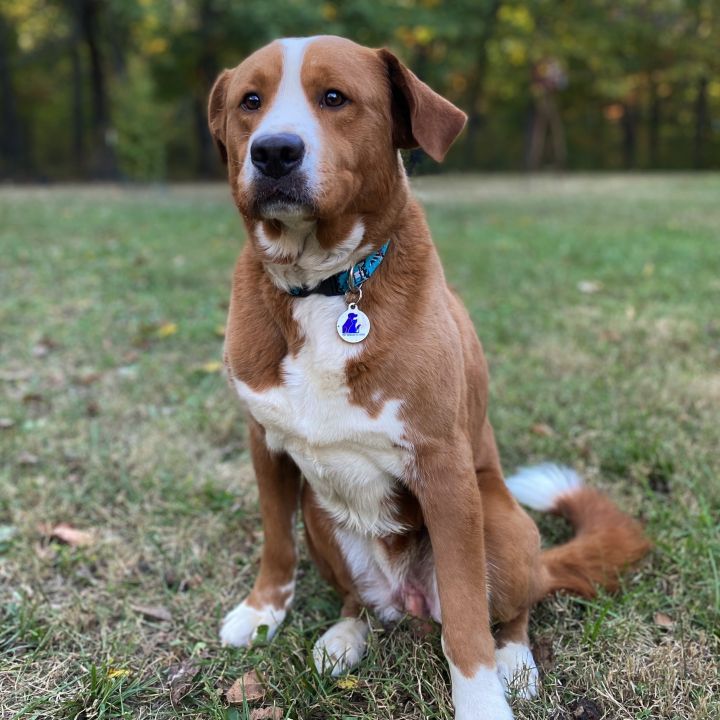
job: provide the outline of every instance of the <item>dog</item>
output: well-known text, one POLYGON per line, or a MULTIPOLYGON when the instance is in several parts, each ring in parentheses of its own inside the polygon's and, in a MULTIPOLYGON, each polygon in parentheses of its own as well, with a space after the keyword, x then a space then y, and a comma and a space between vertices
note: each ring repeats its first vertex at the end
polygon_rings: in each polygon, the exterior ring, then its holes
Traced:
POLYGON ((528 643, 528 615, 533 604, 560 589, 592 597, 598 586, 615 589, 620 571, 642 557, 649 547, 640 526, 600 493, 583 485, 576 473, 550 464, 528 469, 505 481, 488 413, 488 372, 481 345, 465 308, 448 287, 421 208, 411 193, 399 150, 419 147, 439 163, 465 125, 466 115, 420 80, 387 49, 372 50, 338 37, 320 36, 273 41, 218 77, 209 97, 209 128, 227 168, 232 196, 247 229, 247 239, 235 267, 223 355, 230 381, 248 410, 250 450, 258 485, 264 537, 259 573, 250 594, 225 617, 219 636, 225 645, 248 646, 264 625, 268 639, 277 632, 293 601, 297 560, 296 513, 301 506, 308 549, 321 574, 343 598, 340 618, 315 642, 313 658, 318 670, 338 675, 355 666, 364 655, 369 629, 364 608, 389 624, 408 613, 430 617, 442 624, 442 648, 448 662, 456 720, 505 720, 513 717, 505 694, 511 689, 528 698, 538 691, 538 673, 528 643), (541 551, 538 528, 519 503, 566 516, 577 533, 567 544, 541 551), (342 334, 356 322, 360 333, 342 334))

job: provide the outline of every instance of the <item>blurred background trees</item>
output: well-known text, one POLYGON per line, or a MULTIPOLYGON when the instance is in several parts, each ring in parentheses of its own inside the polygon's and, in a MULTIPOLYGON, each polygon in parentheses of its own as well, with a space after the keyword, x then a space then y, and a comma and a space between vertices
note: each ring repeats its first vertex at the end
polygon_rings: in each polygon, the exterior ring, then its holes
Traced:
POLYGON ((454 169, 499 170, 553 168, 586 169, 720 168, 720 3, 716 0, 351 0, 328 2, 297 0, 0 0, 0 177, 22 180, 111 179, 156 180, 216 177, 222 174, 205 126, 206 96, 217 73, 275 37, 324 33, 342 34, 369 46, 390 46, 425 80, 469 113, 468 130, 448 158, 447 166, 454 169))

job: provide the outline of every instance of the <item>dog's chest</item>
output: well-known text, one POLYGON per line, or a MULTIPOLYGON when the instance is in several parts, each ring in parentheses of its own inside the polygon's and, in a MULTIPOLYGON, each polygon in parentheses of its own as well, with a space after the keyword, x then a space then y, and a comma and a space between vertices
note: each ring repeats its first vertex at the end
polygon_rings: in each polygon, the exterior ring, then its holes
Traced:
POLYGON ((336 322, 345 305, 341 297, 312 296, 294 302, 294 318, 304 336, 303 346, 296 356, 287 356, 282 362, 283 384, 261 392, 252 391, 240 378, 235 379, 236 388, 252 416, 265 428, 267 443, 271 450, 288 452, 313 487, 320 503, 340 524, 358 531, 380 534, 397 531, 398 527, 393 518, 393 496, 395 483, 404 473, 411 455, 400 413, 400 400, 387 400, 379 414, 372 416, 362 407, 351 402, 345 369, 348 361, 362 352, 362 347, 346 343, 337 336, 336 322))

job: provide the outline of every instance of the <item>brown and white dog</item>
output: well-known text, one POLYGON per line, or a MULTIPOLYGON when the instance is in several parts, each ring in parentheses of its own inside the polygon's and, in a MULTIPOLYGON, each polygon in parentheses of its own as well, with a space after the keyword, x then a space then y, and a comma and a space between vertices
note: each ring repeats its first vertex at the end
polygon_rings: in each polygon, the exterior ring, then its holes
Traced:
POLYGON ((615 588, 620 569, 643 556, 648 546, 639 526, 599 493, 584 487, 574 472, 551 465, 527 469, 505 483, 487 410, 488 371, 474 327, 460 301, 448 287, 421 208, 411 194, 398 149, 419 146, 439 162, 466 122, 463 113, 424 84, 386 50, 370 50, 338 37, 320 37, 274 41, 219 77, 209 99, 209 125, 228 168, 230 188, 249 235, 236 265, 227 326, 225 360, 232 383, 248 409, 251 452, 257 479, 265 535, 259 574, 248 597, 226 616, 219 635, 224 643, 240 646, 251 644, 263 625, 271 638, 285 617, 294 596, 296 562, 296 511, 301 504, 309 550, 321 573, 343 596, 342 618, 317 640, 313 654, 318 669, 338 674, 358 663, 364 653, 369 626, 361 609, 369 608, 385 623, 411 613, 442 621, 443 648, 449 664, 457 720, 512 718, 505 694, 511 685, 526 697, 537 692, 537 671, 527 642, 529 609, 548 593, 563 589, 590 596, 598 585, 615 588), (348 303, 345 297, 311 292, 318 284, 368 257, 390 241, 383 262, 363 285, 360 306, 373 325, 361 343, 346 343, 335 328, 348 303), (541 552, 538 529, 513 496, 533 508, 558 512, 569 518, 578 532, 569 543, 541 552), (293 287, 311 291, 294 297, 293 287))

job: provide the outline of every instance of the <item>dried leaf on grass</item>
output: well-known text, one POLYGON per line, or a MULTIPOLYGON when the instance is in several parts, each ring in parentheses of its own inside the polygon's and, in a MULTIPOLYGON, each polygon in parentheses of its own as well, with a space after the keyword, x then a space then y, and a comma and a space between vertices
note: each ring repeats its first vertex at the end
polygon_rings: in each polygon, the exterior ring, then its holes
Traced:
POLYGON ((658 626, 667 629, 674 629, 675 623, 671 617, 664 613, 658 612, 654 614, 654 623, 658 626))
POLYGON ((92 531, 80 530, 67 523, 61 523, 54 525, 44 524, 39 527, 39 531, 50 539, 55 540, 74 547, 87 546, 92 545, 95 541, 95 536, 92 531))
POLYGON ((551 437, 555 435, 555 433, 552 427, 545 423, 536 423, 531 426, 531 431, 536 435, 544 437, 551 437))
POLYGON ((17 457, 17 463, 22 466, 30 466, 37 465, 39 461, 38 455, 25 451, 20 453, 17 457))
POLYGON ((199 670, 199 665, 196 659, 192 658, 188 658, 179 664, 170 667, 168 673, 168 678, 170 693, 170 699, 173 706, 177 706, 181 701, 190 691, 193 685, 193 682, 199 670))
POLYGON ((246 673, 243 677, 236 680, 225 693, 226 701, 230 704, 243 704, 244 701, 250 702, 262 699, 265 694, 265 689, 262 684, 263 678, 257 671, 251 670, 246 673))
POLYGON ((580 281, 577 285, 579 291, 585 294, 593 294, 599 292, 603 287, 602 283, 598 281, 589 280, 580 281))
POLYGON ((601 720, 604 716, 603 710, 593 701, 584 698, 573 703, 570 707, 571 717, 580 720, 601 720))
POLYGON ((150 606, 134 604, 131 604, 131 607, 134 611, 139 613, 148 619, 166 622, 172 621, 172 615, 168 609, 162 606, 150 606))
POLYGON ((178 332, 178 327, 176 323, 172 322, 167 322, 162 324, 158 327, 156 331, 156 335, 160 338, 164 338, 172 336, 178 332))
POLYGON ((275 707, 267 707, 265 708, 259 708, 251 710, 250 715, 250 720, 282 720, 284 716, 283 708, 275 707))

